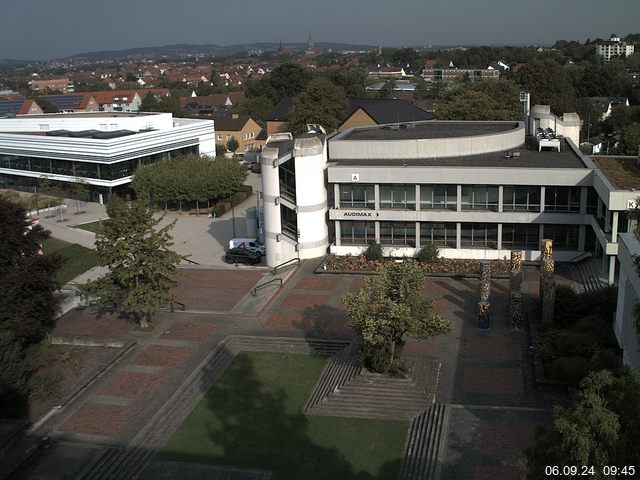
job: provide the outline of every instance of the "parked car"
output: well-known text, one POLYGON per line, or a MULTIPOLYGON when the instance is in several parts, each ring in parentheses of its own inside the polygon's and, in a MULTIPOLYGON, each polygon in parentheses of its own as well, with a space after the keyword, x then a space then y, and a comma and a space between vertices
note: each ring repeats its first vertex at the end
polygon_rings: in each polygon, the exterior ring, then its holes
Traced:
POLYGON ((266 247, 259 239, 253 238, 232 238, 229 242, 229 248, 242 248, 246 249, 250 251, 259 253, 262 255, 266 255, 266 247))
POLYGON ((253 252, 249 250, 242 248, 231 248, 226 252, 225 257, 225 262, 230 264, 235 263, 243 263, 247 264, 252 265, 260 263, 261 259, 261 254, 257 252, 253 252))

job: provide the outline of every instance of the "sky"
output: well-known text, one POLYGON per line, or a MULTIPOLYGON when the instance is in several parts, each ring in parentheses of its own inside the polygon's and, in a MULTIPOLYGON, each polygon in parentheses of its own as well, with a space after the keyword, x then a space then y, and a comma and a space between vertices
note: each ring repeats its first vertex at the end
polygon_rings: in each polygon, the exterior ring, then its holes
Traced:
POLYGON ((640 0, 634 0, 438 0, 226 0, 156 0, 149 2, 138 0, 59 0, 55 2, 40 0, 0 0, 0 59, 53 59, 86 52, 169 45, 181 43, 227 45, 256 42, 306 42, 310 33, 315 42, 337 42, 389 46, 550 44, 559 39, 584 41, 588 38, 608 38, 611 32, 623 36, 629 33, 640 33, 640 0))

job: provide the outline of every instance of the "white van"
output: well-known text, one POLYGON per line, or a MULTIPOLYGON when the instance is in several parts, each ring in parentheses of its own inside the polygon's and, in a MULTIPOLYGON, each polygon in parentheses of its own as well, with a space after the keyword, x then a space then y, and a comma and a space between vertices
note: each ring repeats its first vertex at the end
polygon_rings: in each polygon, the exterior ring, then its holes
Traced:
POLYGON ((262 242, 257 239, 253 238, 234 238, 229 241, 229 248, 242 248, 250 251, 259 253, 262 255, 266 255, 266 246, 262 242))

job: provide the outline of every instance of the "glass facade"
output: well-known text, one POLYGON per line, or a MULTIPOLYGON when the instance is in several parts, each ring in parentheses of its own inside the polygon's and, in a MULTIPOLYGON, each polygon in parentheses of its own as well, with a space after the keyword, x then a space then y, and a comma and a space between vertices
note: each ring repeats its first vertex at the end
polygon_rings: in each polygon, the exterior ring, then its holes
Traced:
POLYGON ((280 165, 279 170, 280 195, 285 198, 295 203, 296 199, 295 172, 295 161, 291 160, 280 165))
POLYGON ((505 186, 503 189, 503 211, 540 211, 540 205, 541 191, 540 187, 528 186, 505 186))
POLYGON ((499 190, 498 186, 476 185, 462 185, 462 191, 461 206, 462 210, 483 210, 498 211, 499 190))
POLYGON ((415 247, 416 231, 416 222, 380 222, 380 243, 384 245, 403 246, 415 247))
POLYGON ((339 186, 340 192, 340 196, 339 200, 341 208, 360 208, 375 209, 375 189, 374 185, 360 184, 342 184, 339 186))
POLYGON ((431 245, 442 247, 447 247, 456 248, 456 232, 457 230, 456 223, 442 223, 420 222, 420 246, 431 245))
POLYGON ((579 225, 556 225, 546 224, 544 227, 544 237, 553 240, 553 246, 554 250, 578 250, 578 239, 579 225))
POLYGON ((367 245, 375 241, 375 222, 342 221, 341 220, 340 225, 341 244, 346 245, 367 245))
POLYGON ((393 184, 395 185, 380 185, 379 189, 380 195, 380 209, 402 209, 415 210, 416 206, 415 189, 415 185, 393 184))
POLYGON ((580 187, 545 187, 545 211, 552 212, 565 212, 580 213, 580 187))
POLYGON ((503 224, 502 229, 502 249, 509 249, 536 250, 539 248, 539 235, 540 229, 538 224, 503 224))
POLYGON ((498 229, 498 224, 482 223, 463 223, 461 230, 461 248, 484 248, 497 249, 498 229))
POLYGON ((103 180, 115 180, 131 176, 139 165, 147 165, 161 160, 189 154, 199 154, 199 146, 193 146, 117 162, 83 162, 71 160, 52 159, 39 157, 21 156, 0 154, 0 168, 25 171, 37 172, 43 175, 52 174, 103 180))
POLYGON ((457 208, 457 185, 420 185, 420 209, 443 209, 455 211, 457 208))

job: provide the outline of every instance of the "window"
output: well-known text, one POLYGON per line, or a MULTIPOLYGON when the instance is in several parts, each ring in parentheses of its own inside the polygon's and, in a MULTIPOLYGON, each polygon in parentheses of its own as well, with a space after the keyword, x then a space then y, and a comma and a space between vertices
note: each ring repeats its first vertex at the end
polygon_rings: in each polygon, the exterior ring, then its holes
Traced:
POLYGON ((364 208, 373 209, 375 208, 374 195, 374 185, 360 184, 342 184, 339 186, 340 190, 340 198, 339 200, 341 208, 364 208))
POLYGON ((217 136, 217 140, 219 141, 223 141, 223 136, 222 134, 218 134, 217 136))
POLYGON ((380 209, 402 209, 415 210, 415 185, 380 185, 379 189, 380 193, 380 209))
POLYGON ((420 242, 421 246, 430 245, 441 247, 447 247, 456 248, 456 223, 440 223, 422 222, 420 225, 420 242))
POLYGON ((340 221, 340 227, 341 243, 344 245, 367 245, 375 241, 375 222, 351 221, 340 221))
POLYGON ((540 187, 526 186, 505 186, 503 190, 503 211, 540 211, 540 187))
POLYGON ((539 250, 539 225, 535 224, 503 224, 502 231, 502 247, 506 249, 539 250))
POLYGON ((545 192, 545 211, 554 212, 569 212, 580 213, 580 187, 546 187, 545 192))
POLYGON ((464 185, 462 188, 462 193, 461 204, 462 210, 485 210, 498 211, 498 199, 499 195, 497 186, 475 185, 464 185))
POLYGON ((420 209, 446 209, 455 211, 457 208, 457 185, 420 185, 420 209))
POLYGON ((579 227, 576 225, 544 225, 544 237, 553 240, 553 248, 556 250, 578 250, 578 231, 579 227))
POLYGON ((281 222, 282 233, 291 238, 295 240, 299 237, 299 233, 297 225, 297 216, 295 212, 282 204, 280 204, 281 218, 281 222))
POLYGON ((415 222, 380 222, 380 243, 384 245, 405 246, 415 247, 415 236, 416 232, 415 227, 415 222))
POLYGON ((228 134, 226 135, 226 139, 227 141, 231 140, 232 136, 233 135, 228 134))
POLYGON ((489 248, 493 249, 497 248, 497 224, 479 223, 463 223, 461 231, 461 246, 464 248, 489 248))

